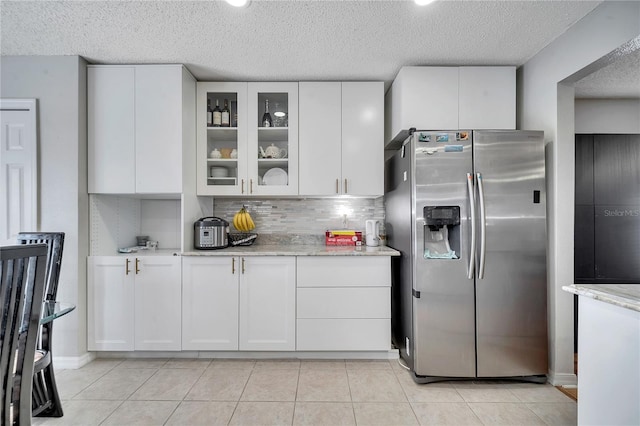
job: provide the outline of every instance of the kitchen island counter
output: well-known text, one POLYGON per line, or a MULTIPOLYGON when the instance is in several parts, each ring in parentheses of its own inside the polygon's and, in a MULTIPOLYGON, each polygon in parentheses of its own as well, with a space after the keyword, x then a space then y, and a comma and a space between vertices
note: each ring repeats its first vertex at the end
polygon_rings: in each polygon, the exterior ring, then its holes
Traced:
POLYGON ((272 244, 264 245, 257 244, 249 246, 239 246, 213 250, 202 250, 183 252, 181 256, 400 256, 400 252, 387 246, 372 247, 364 246, 337 246, 315 245, 288 245, 272 244))
POLYGON ((579 393, 578 408, 578 424, 586 425, 618 424, 623 425, 640 424, 640 348, 640 285, 626 284, 604 284, 592 285, 575 284, 563 287, 563 290, 579 295, 578 326, 578 349, 579 359, 578 382, 579 393))
POLYGON ((585 296, 597 300, 624 308, 636 311, 640 311, 640 285, 634 284, 572 284, 574 285, 564 286, 562 290, 581 296, 585 296))

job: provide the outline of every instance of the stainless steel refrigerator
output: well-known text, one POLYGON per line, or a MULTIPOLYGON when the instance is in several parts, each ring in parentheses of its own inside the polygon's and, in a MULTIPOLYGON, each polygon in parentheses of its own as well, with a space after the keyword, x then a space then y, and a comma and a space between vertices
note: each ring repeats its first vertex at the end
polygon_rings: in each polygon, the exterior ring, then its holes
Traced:
POLYGON ((545 165, 543 131, 415 131, 385 164, 385 200, 387 244, 403 254, 393 262, 392 333, 394 343, 411 370, 416 382, 425 383, 450 378, 514 378, 545 382, 547 371, 547 331, 545 165))

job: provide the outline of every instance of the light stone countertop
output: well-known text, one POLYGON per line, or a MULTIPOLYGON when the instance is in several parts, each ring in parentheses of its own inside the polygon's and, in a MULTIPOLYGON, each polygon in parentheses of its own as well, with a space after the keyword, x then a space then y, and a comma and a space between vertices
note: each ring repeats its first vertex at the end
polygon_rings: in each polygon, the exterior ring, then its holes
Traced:
POLYGON ((624 308, 640 312, 640 284, 573 284, 568 286, 563 286, 562 289, 568 292, 581 296, 587 297, 624 308))
POLYGON ((269 244, 255 244, 250 246, 239 246, 213 250, 202 250, 183 252, 181 256, 400 256, 400 252, 387 246, 372 247, 362 246, 358 247, 352 246, 301 245, 269 244))

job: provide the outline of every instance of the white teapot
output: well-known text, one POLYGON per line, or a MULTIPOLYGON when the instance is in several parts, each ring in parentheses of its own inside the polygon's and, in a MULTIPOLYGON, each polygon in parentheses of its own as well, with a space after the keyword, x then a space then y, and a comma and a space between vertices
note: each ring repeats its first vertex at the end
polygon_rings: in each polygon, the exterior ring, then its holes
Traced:
POLYGON ((235 159, 238 157, 238 154, 236 149, 232 149, 231 153, 230 154, 230 158, 235 159))
POLYGON ((218 159, 222 157, 222 155, 220 151, 216 148, 217 149, 213 149, 210 153, 209 158, 216 159, 218 159))
POLYGON ((282 149, 277 147, 273 144, 272 144, 265 149, 261 147, 259 147, 263 158, 286 158, 287 154, 287 150, 283 148, 282 149))

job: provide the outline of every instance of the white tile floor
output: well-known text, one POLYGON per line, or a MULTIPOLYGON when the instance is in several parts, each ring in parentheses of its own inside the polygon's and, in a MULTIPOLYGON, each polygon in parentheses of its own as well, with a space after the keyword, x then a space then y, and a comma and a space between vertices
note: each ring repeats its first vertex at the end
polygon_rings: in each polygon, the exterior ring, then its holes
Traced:
POLYGON ((228 360, 138 359, 121 360, 99 359, 78 370, 62 370, 56 376, 65 414, 63 418, 35 418, 33 424, 86 425, 368 425, 576 425, 577 404, 552 386, 521 383, 448 382, 425 385, 416 385, 407 372, 398 365, 397 360, 387 361, 228 360))

